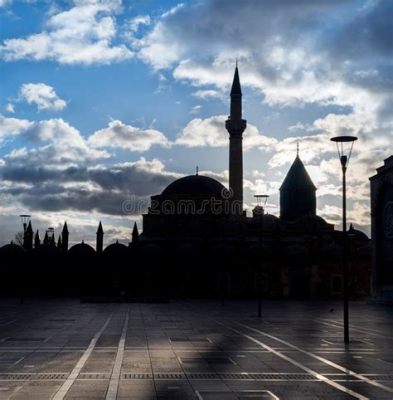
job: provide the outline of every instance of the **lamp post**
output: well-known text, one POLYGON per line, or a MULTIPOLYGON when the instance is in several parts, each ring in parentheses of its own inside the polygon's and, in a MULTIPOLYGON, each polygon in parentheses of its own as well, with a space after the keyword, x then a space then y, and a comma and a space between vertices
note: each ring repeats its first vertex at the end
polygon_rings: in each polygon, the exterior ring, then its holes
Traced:
POLYGON ((357 137, 351 136, 339 136, 331 138, 331 141, 336 142, 338 154, 342 169, 342 214, 343 236, 343 258, 342 262, 343 280, 343 308, 344 330, 344 340, 345 344, 349 344, 349 323, 348 300, 349 295, 348 292, 348 258, 349 254, 348 250, 348 242, 346 214, 346 173, 352 152, 354 143, 357 139, 357 137))
MULTIPOLYGON (((26 232, 29 221, 30 223, 31 216, 27 214, 21 214, 19 216, 21 220, 23 228, 23 245, 24 249, 26 245, 26 232)), ((25 289, 26 281, 25 274, 22 274, 21 280, 20 285, 21 283, 20 296, 20 304, 24 304, 25 298, 25 289)))
MULTIPOLYGON (((259 252, 261 249, 261 245, 263 233, 263 228, 264 228, 263 224, 264 210, 266 207, 267 201, 269 197, 269 195, 254 195, 257 201, 257 206, 261 212, 261 220, 259 236, 259 252)), ((258 276, 257 288, 258 292, 258 318, 261 318, 262 314, 262 295, 261 291, 262 291, 261 285, 262 271, 258 271, 260 272, 260 276, 258 276)))

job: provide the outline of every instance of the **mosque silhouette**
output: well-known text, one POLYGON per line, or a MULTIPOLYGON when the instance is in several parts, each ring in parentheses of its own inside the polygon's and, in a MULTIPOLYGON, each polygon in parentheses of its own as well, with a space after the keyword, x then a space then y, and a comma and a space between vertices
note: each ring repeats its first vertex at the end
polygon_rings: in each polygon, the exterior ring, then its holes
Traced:
MULTIPOLYGON (((257 296, 272 298, 340 298, 342 294, 342 232, 337 230, 316 213, 316 189, 297 151, 296 156, 280 188, 280 218, 264 211, 264 196, 259 197, 260 202, 252 211, 251 218, 243 209, 243 160, 242 141, 247 122, 242 116, 242 95, 238 67, 236 66, 230 97, 230 114, 225 124, 229 137, 229 189, 213 178, 196 174, 177 179, 166 187, 161 194, 152 196, 150 206, 143 216, 143 232, 139 234, 136 223, 132 232, 132 240, 128 246, 116 242, 104 248, 104 230, 100 221, 96 234, 96 249, 83 242, 69 248, 69 230, 66 222, 57 243, 53 234, 47 234, 41 243, 38 233, 34 234, 31 221, 26 222, 22 246, 12 243, 0 248, 0 257, 3 270, 0 291, 4 294, 61 296, 66 295, 80 296, 84 299, 111 299, 121 301, 145 301, 183 297, 251 298, 257 296)), ((369 238, 351 225, 349 230, 350 244, 350 294, 352 298, 363 298, 370 293, 371 257, 371 244, 369 238)))

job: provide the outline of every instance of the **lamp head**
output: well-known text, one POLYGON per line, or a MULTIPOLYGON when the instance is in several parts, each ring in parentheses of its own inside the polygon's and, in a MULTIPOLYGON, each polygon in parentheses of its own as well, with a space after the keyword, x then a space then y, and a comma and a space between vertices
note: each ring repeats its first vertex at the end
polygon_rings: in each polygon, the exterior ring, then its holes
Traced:
POLYGON ((269 197, 269 195, 261 195, 257 194, 259 195, 254 195, 255 199, 256 198, 258 205, 262 206, 266 206, 267 201, 269 197))
POLYGON ((25 233, 28 224, 30 220, 31 216, 26 214, 23 214, 19 216, 21 219, 21 220, 23 227, 25 233))
POLYGON ((346 168, 349 162, 352 152, 354 143, 358 138, 354 136, 339 136, 329 139, 332 141, 336 143, 338 154, 341 164, 343 168, 346 168))

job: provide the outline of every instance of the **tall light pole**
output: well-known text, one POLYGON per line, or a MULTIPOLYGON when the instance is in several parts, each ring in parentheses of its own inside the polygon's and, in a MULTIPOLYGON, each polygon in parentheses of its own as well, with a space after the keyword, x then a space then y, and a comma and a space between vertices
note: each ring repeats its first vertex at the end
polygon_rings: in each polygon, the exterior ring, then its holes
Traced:
MULTIPOLYGON (((263 231, 264 227, 263 224, 264 210, 266 207, 267 201, 269 197, 269 195, 254 195, 257 201, 257 206, 261 212, 261 220, 259 236, 259 251, 260 253, 263 231)), ((261 285, 262 271, 259 271, 260 273, 258 277, 257 285, 258 295, 258 318, 261 318, 262 314, 262 292, 261 294, 262 289, 261 285)))
POLYGON ((336 142, 338 154, 342 169, 342 214, 343 236, 343 258, 342 262, 343 280, 343 308, 344 330, 344 340, 345 344, 349 344, 349 322, 348 299, 349 295, 348 290, 348 257, 349 255, 346 214, 346 173, 352 152, 354 143, 357 139, 357 137, 351 136, 340 136, 331 138, 331 141, 336 142))

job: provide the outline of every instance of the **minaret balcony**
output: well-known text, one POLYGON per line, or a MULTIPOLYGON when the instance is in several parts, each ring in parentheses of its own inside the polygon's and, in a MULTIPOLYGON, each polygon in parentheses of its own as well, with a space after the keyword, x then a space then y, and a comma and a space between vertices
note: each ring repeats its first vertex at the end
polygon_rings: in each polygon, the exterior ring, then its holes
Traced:
POLYGON ((241 136, 246 128, 247 126, 247 121, 243 119, 239 119, 233 120, 229 118, 226 122, 226 128, 230 135, 237 136, 241 136))

